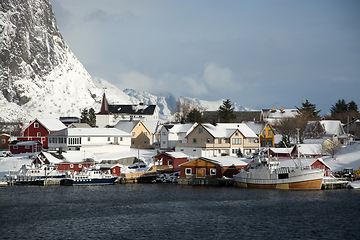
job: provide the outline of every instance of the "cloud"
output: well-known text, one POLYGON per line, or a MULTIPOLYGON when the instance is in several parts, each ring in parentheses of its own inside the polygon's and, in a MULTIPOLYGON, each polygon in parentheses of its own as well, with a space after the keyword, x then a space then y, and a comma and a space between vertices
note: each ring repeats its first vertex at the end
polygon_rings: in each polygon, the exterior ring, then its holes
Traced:
POLYGON ((134 89, 140 91, 147 91, 149 92, 153 90, 154 83, 157 81, 139 72, 132 70, 131 71, 124 73, 120 74, 118 77, 118 81, 119 81, 118 85, 120 89, 131 88, 129 89, 134 89))
POLYGON ((219 67, 216 63, 210 62, 205 65, 204 73, 203 74, 203 78, 204 82, 210 86, 212 88, 222 90, 231 88, 235 86, 233 78, 233 74, 231 70, 227 67, 221 68, 223 67, 219 67))

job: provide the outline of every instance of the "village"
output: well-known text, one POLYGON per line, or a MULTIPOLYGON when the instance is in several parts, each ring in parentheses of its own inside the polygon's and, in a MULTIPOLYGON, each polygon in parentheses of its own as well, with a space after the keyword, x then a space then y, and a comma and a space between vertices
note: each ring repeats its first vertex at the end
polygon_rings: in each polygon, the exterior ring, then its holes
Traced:
MULTIPOLYGON (((183 185, 235 186, 234 176, 249 169, 257 156, 262 155, 276 159, 282 168, 294 169, 300 166, 305 169, 321 169, 321 189, 345 187, 360 176, 360 145, 355 136, 349 132, 350 124, 344 124, 339 120, 331 120, 309 121, 306 126, 312 133, 317 132, 316 138, 300 140, 300 129, 297 129, 297 135, 289 145, 285 144, 286 139, 273 127, 280 121, 294 118, 299 115, 299 109, 264 109, 258 112, 241 113, 245 118, 240 122, 190 122, 160 123, 157 105, 112 105, 108 103, 104 92, 100 111, 96 114, 96 125, 91 126, 87 123, 82 123, 78 117, 61 117, 57 119, 35 118, 21 129, 22 136, 12 136, 6 133, 0 135, 1 148, 0 169, 2 186, 35 184, 44 185, 63 184, 68 185, 127 183, 175 183, 183 185), (303 159, 300 165, 293 159, 303 159), (346 153, 340 156, 341 151, 346 153)), ((359 119, 352 119, 351 124, 358 124, 359 119)))

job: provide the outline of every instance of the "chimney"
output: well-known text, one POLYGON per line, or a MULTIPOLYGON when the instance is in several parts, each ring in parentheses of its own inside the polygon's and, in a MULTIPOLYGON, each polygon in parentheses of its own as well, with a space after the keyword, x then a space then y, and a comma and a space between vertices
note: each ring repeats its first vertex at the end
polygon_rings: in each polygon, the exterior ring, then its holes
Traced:
POLYGON ((283 107, 281 107, 281 111, 283 111, 283 107))
POLYGON ((272 107, 272 112, 274 109, 274 107, 272 107))

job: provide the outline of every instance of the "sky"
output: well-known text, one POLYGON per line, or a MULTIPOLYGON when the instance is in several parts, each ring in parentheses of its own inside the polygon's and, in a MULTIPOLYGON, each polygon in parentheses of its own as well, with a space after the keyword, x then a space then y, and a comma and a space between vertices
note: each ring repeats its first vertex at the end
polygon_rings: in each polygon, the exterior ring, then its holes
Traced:
POLYGON ((213 0, 128 0, 50 0, 57 20, 57 24, 64 39, 70 48, 92 76, 104 79, 122 89, 129 88, 154 94, 172 93, 176 97, 188 97, 211 101, 226 99, 245 107, 259 110, 263 108, 291 108, 300 107, 304 99, 315 104, 321 115, 329 114, 331 107, 341 98, 347 102, 356 101, 360 110, 360 1, 352 0, 256 0, 252 1, 236 0, 217 1, 213 0))

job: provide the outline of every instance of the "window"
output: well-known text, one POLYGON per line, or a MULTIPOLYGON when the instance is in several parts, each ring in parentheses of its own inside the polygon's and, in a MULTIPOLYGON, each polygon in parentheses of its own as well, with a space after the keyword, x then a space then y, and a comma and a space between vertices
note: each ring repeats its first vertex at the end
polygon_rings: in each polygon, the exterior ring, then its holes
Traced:
POLYGON ((236 131, 235 136, 238 136, 240 134, 237 132, 236 131))
POLYGON ((30 146, 25 146, 25 149, 30 149, 30 146))
POLYGON ((197 143, 197 139, 195 138, 193 138, 193 143, 197 143))
POLYGON ((34 128, 39 128, 39 123, 34 123, 34 128))
POLYGON ((12 148, 17 149, 18 149, 18 145, 17 147, 16 145, 12 148))
POLYGON ((172 160, 169 160, 168 162, 168 166, 172 166, 172 160))
POLYGON ((207 138, 207 143, 210 143, 210 138, 207 138))
POLYGON ((203 131, 203 130, 200 126, 199 131, 200 135, 203 131))
POLYGON ((107 141, 110 141, 110 137, 109 138, 108 136, 107 141))
POLYGON ((70 168, 73 168, 74 167, 73 164, 70 164, 70 168))
POLYGON ((92 138, 88 137, 88 141, 91 141, 91 139, 92 138))
POLYGON ((147 142, 148 141, 144 140, 144 144, 147 144, 147 142))
POLYGON ((148 132, 144 132, 144 136, 147 136, 148 134, 148 132))
POLYGON ((216 169, 215 168, 211 168, 210 171, 210 175, 216 175, 216 169))
POLYGON ((166 134, 166 132, 162 132, 162 135, 165 136, 166 134))
POLYGON ((79 164, 78 167, 81 168, 82 168, 82 164, 79 164))
POLYGON ((267 131, 263 130, 263 136, 266 137, 266 132, 267 131))
POLYGON ((237 145, 241 144, 241 140, 243 139, 239 138, 233 138, 232 140, 232 144, 237 145))
POLYGON ((268 130, 268 136, 271 136, 271 130, 268 130))
POLYGON ((136 142, 132 141, 132 145, 136 144, 134 143, 136 142))
POLYGON ((255 139, 251 138, 249 138, 248 141, 248 143, 254 143, 255 141, 255 139))
POLYGON ((120 141, 123 141, 123 137, 120 137, 120 141))
POLYGON ((135 136, 136 134, 136 132, 132 132, 132 136, 135 136))
POLYGON ((181 149, 181 151, 184 151, 184 149, 181 149))
POLYGON ((185 171, 186 176, 187 175, 191 175, 192 173, 192 169, 190 168, 186 168, 185 171))
POLYGON ((1 139, 1 142, 4 144, 5 143, 5 139, 1 139))
POLYGON ((222 142, 220 138, 218 140, 219 145, 220 143, 221 145, 221 141, 222 142))
POLYGON ((41 133, 39 132, 37 132, 37 137, 41 137, 41 133))
POLYGON ((166 144, 166 141, 163 141, 163 144, 166 144))

